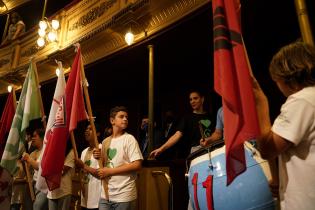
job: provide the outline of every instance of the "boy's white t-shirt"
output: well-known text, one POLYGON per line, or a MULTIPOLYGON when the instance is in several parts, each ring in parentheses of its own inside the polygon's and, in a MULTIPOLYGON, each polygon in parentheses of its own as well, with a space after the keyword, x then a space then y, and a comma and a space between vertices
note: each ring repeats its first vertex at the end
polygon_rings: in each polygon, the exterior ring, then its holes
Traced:
MULTIPOLYGON (((144 160, 140 150, 138 143, 132 134, 125 133, 117 138, 111 138, 111 143, 108 150, 109 150, 108 155, 107 167, 114 168, 121 166, 121 165, 130 163, 137 160, 144 160)), ((101 198, 116 202, 127 202, 135 200, 137 198, 136 179, 137 175, 135 171, 131 173, 127 174, 116 175, 109 177, 108 182, 109 195, 109 199, 105 197, 105 193, 104 190, 101 190, 101 198)))
POLYGON ((57 199, 67 195, 71 195, 72 193, 72 177, 74 173, 74 169, 75 165, 74 160, 74 154, 73 150, 71 150, 66 157, 64 163, 64 165, 70 167, 66 174, 64 174, 61 178, 60 187, 52 191, 48 191, 47 198, 52 199, 57 199))
POLYGON ((281 106, 281 114, 276 119, 272 127, 272 131, 278 135, 295 144, 279 156, 279 170, 280 186, 279 191, 282 210, 291 209, 289 210, 315 209, 315 87, 307 87, 296 93, 289 96, 286 102, 281 106))
MULTIPOLYGON (((85 193, 83 197, 81 191, 81 206, 89 209, 98 208, 99 204, 99 201, 102 187, 101 184, 101 180, 95 177, 88 173, 84 173, 83 176, 83 180, 85 191, 85 193)), ((92 168, 99 168, 98 160, 95 159, 92 153, 91 158, 91 159, 84 163, 86 164, 92 168)), ((81 156, 81 160, 84 161, 86 155, 89 148, 87 148, 82 151, 81 156)), ((100 143, 99 148, 101 148, 101 144, 100 143)))

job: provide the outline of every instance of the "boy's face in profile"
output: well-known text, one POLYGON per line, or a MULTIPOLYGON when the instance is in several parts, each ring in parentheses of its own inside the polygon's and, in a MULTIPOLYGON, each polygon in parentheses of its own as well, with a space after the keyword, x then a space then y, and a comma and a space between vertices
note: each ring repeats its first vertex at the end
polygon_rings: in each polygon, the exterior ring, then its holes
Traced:
POLYGON ((119 113, 118 111, 114 118, 111 118, 111 124, 116 127, 121 129, 122 130, 126 129, 128 125, 128 115, 127 113, 123 111, 119 111, 119 113))
POLYGON ((87 142, 93 141, 93 137, 92 126, 90 125, 88 125, 85 131, 85 138, 87 142))
POLYGON ((43 144, 43 140, 42 139, 36 131, 34 131, 33 136, 31 139, 32 141, 32 146, 33 146, 39 149, 42 145, 43 144))

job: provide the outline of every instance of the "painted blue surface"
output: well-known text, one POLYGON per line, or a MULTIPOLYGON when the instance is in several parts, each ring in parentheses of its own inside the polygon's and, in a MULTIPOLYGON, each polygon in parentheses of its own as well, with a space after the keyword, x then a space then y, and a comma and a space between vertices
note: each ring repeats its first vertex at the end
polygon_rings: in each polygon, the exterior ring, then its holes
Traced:
POLYGON ((226 186, 225 154, 225 152, 211 158, 211 161, 214 166, 213 170, 209 168, 209 160, 201 162, 195 165, 191 166, 189 173, 189 178, 188 182, 190 197, 193 204, 195 207, 194 200, 194 189, 191 181, 196 171, 198 174, 198 199, 200 210, 207 210, 206 193, 206 189, 202 187, 202 182, 204 182, 208 175, 213 175, 213 192, 214 210, 244 210, 251 209, 260 210, 265 209, 271 210, 275 208, 271 192, 268 185, 268 181, 261 167, 252 156, 252 152, 246 149, 245 151, 246 157, 247 170, 236 178, 229 186, 226 186))

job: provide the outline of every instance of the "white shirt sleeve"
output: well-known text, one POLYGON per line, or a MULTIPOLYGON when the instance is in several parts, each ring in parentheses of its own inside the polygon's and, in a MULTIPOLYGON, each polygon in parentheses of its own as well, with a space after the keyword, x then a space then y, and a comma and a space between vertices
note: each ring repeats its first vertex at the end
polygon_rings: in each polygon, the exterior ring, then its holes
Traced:
POLYGON ((305 100, 301 99, 294 98, 288 99, 285 104, 281 107, 281 113, 276 119, 272 127, 272 131, 283 138, 297 145, 304 139, 304 135, 307 133, 314 120, 313 111, 314 109, 312 105, 305 100))

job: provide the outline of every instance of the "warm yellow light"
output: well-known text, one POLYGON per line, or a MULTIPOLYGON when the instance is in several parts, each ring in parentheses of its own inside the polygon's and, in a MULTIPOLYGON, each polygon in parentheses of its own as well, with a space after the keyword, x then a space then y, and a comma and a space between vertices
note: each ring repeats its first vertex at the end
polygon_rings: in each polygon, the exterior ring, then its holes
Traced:
POLYGON ((37 41, 37 45, 40 47, 43 47, 45 45, 45 41, 44 38, 40 37, 39 37, 37 41))
POLYGON ((60 69, 58 67, 55 72, 56 72, 57 77, 59 77, 60 73, 60 69))
POLYGON ((9 93, 11 93, 12 89, 12 86, 10 84, 7 88, 9 93))
POLYGON ((39 22, 39 25, 40 29, 45 30, 46 30, 47 26, 47 25, 46 21, 43 20, 39 22))
POLYGON ((48 34, 48 40, 52 42, 56 40, 57 36, 57 35, 54 31, 50 31, 48 34))
POLYGON ((57 30, 59 27, 59 21, 57 20, 52 20, 51 24, 53 29, 57 30))
POLYGON ((40 37, 44 37, 46 35, 46 31, 41 29, 40 30, 39 28, 38 33, 40 37))
POLYGON ((127 32, 125 35, 125 40, 128 45, 129 45, 133 44, 134 40, 134 36, 132 32, 127 32))

